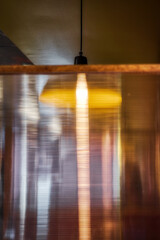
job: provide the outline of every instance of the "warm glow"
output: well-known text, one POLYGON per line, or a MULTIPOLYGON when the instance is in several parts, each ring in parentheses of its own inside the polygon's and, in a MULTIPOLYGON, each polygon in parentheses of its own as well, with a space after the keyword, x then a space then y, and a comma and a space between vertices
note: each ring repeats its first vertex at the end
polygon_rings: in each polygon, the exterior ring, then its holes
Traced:
MULTIPOLYGON (((90 89, 86 90, 86 82, 82 81, 78 83, 77 88, 75 93, 75 89, 45 89, 45 87, 43 91, 39 98, 40 101, 60 108, 67 108, 65 107, 75 108, 77 105, 77 98, 81 97, 81 103, 82 105, 84 101, 85 102, 86 97, 88 97, 88 107, 91 108, 109 108, 116 107, 120 105, 122 101, 121 94, 118 92, 112 89, 90 89)), ((87 75, 83 74, 78 74, 78 78, 84 78, 82 77, 87 75)))
POLYGON ((79 220, 79 239, 82 240, 88 240, 91 238, 90 233, 90 182, 89 159, 89 133, 88 110, 88 92, 86 78, 85 74, 78 74, 76 93, 76 122, 77 144, 77 158, 78 180, 78 198, 79 220))
POLYGON ((88 90, 87 86, 86 75, 84 74, 78 74, 77 86, 76 91, 76 104, 78 104, 82 107, 86 108, 86 105, 88 108, 88 90))

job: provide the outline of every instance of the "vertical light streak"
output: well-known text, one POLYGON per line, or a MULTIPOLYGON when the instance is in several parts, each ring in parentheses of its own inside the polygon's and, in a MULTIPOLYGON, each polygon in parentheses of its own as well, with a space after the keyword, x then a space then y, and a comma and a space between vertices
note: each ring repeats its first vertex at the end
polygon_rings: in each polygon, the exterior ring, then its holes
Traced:
MULTIPOLYGON (((0 127, 1 127, 0 132, 1 132, 0 139, 0 168, 1 170, 1 166, 2 162, 1 163, 2 159, 2 155, 3 141, 3 129, 2 125, 0 127)), ((0 110, 2 108, 3 96, 3 79, 0 79, 0 110)), ((1 181, 1 177, 0 175, 0 179, 1 181)), ((2 121, 1 123, 0 124, 2 124, 2 121)))
POLYGON ((111 141, 109 132, 107 131, 103 138, 102 155, 102 175, 103 193, 103 203, 104 209, 105 211, 112 208, 112 172, 111 173, 112 168, 112 164, 111 147, 111 141))
POLYGON ((120 187, 121 169, 121 133, 120 122, 118 119, 118 132, 115 132, 114 136, 113 157, 113 197, 114 201, 119 202, 120 200, 120 187))
POLYGON ((0 103, 2 103, 3 99, 3 80, 4 79, 0 78, 0 103))
POLYGON ((86 75, 84 74, 78 74, 77 82, 76 95, 76 122, 77 144, 77 158, 78 180, 78 199, 79 221, 79 240, 88 240, 91 238, 90 227, 90 172, 89 167, 90 169, 89 162, 89 131, 88 108, 88 91, 86 79, 86 75))
POLYGON ((121 177, 122 167, 122 152, 121 137, 121 125, 120 116, 120 112, 118 118, 119 118, 118 123, 118 161, 120 172, 120 174, 119 179, 121 177))
POLYGON ((121 161, 121 135, 120 114, 118 110, 117 115, 118 120, 116 123, 115 128, 115 132, 109 132, 109 130, 104 134, 102 144, 103 142, 102 149, 102 173, 103 195, 103 201, 105 221, 104 223, 105 229, 105 235, 106 239, 110 239, 113 233, 118 238, 116 239, 121 239, 121 208, 120 210, 121 202, 120 204, 121 198, 120 194, 121 184, 121 170, 122 166, 121 161))
MULTIPOLYGON (((42 238, 43 239, 47 239, 48 232, 49 212, 50 197, 51 191, 51 174, 47 172, 45 172, 45 174, 39 174, 38 178, 37 195, 37 237, 36 239, 42 238), (46 176, 44 175, 46 174, 46 176)), ((44 157, 46 158, 45 154, 44 157)))
MULTIPOLYGON (((25 222, 26 208, 27 184, 27 115, 24 114, 22 118, 22 126, 21 145, 21 176, 20 195, 20 222, 21 226, 20 231, 21 239, 24 239, 24 233, 25 227, 24 229, 25 222)), ((22 83, 22 103, 23 103, 21 107, 25 109, 27 108, 28 98, 28 78, 25 74, 22 83)))
POLYGON ((158 191, 159 197, 160 195, 160 138, 159 133, 157 133, 156 138, 155 150, 156 158, 156 179, 157 181, 158 191))
POLYGON ((122 174, 122 149, 121 134, 121 112, 119 108, 118 119, 118 156, 119 172, 119 176, 118 174, 119 182, 119 217, 120 227, 119 225, 120 231, 120 239, 122 239, 122 228, 121 213, 121 190, 122 182, 121 184, 122 174))

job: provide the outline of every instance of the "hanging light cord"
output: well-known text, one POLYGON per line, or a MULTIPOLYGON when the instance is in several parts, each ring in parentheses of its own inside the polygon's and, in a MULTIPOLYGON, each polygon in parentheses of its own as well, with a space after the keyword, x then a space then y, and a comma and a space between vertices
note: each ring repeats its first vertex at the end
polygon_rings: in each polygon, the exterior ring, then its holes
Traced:
POLYGON ((74 60, 74 64, 87 64, 88 62, 87 58, 84 56, 83 55, 82 46, 83 48, 83 0, 80 0, 80 47, 79 56, 76 56, 74 60))
POLYGON ((83 55, 83 53, 82 49, 83 45, 82 46, 83 42, 83 38, 82 40, 83 32, 83 0, 80 0, 81 7, 80 14, 80 50, 79 54, 82 55, 83 55))

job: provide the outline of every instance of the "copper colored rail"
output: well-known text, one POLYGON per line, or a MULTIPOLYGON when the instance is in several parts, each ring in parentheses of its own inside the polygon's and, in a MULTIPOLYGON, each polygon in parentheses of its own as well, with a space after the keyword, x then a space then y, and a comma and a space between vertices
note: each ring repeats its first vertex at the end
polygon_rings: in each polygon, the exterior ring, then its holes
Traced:
POLYGON ((130 65, 62 65, 54 66, 50 65, 46 66, 31 65, 25 66, 18 65, 6 66, 0 66, 0 74, 45 74, 72 73, 81 73, 79 72, 88 73, 149 73, 160 74, 160 64, 132 64, 130 65))

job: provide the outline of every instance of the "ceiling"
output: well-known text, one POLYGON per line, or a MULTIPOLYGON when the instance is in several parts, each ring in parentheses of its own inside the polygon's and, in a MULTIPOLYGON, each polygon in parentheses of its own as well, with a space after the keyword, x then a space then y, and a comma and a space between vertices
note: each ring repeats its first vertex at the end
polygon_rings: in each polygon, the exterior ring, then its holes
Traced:
MULTIPOLYGON (((84 0, 84 55, 86 55, 90 64, 111 64, 134 63, 158 63, 160 60, 160 13, 159 15, 160 4, 160 0, 148 0, 144 1, 134 0, 129 1, 125 0, 120 1, 116 0, 98 0, 84 0)), ((80 5, 79 0, 51 0, 6 0, 1 2, 0 28, 31 60, 35 64, 45 64, 54 65, 73 64, 74 58, 79 52, 79 15, 80 5)))

